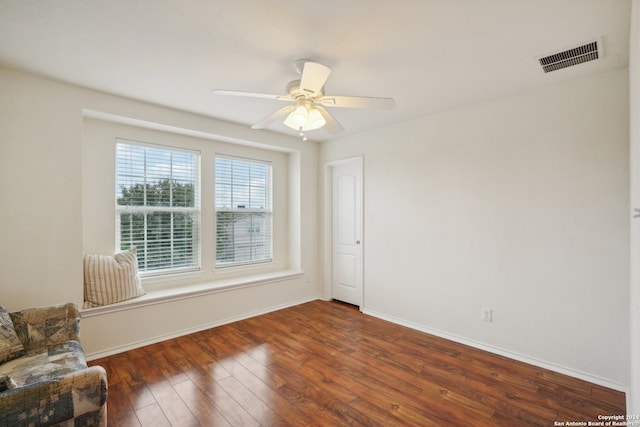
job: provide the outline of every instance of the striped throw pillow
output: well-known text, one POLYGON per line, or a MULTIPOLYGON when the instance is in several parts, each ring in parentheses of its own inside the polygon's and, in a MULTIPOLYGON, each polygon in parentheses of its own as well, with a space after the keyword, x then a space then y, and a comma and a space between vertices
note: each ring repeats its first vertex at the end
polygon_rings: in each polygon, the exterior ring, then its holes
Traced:
POLYGON ((104 255, 84 255, 84 308, 89 308, 111 304, 144 295, 145 291, 142 287, 138 274, 136 248, 110 256, 104 255))

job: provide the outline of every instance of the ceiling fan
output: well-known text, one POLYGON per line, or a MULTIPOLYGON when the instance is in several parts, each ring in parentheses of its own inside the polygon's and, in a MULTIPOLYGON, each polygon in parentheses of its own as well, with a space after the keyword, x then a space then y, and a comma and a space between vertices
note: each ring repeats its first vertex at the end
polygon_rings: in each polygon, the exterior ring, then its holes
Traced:
POLYGON ((252 126, 253 129, 261 129, 278 120, 284 118, 285 125, 300 132, 300 136, 305 140, 304 132, 324 127, 330 133, 338 133, 345 130, 337 121, 324 107, 357 108, 392 109, 395 105, 394 99, 390 98, 343 96, 330 96, 325 94, 324 86, 331 72, 331 68, 307 59, 299 59, 294 64, 294 68, 301 78, 289 82, 286 88, 287 94, 283 95, 247 92, 220 89, 212 90, 214 94, 272 99, 280 101, 290 102, 290 104, 271 114, 252 126))

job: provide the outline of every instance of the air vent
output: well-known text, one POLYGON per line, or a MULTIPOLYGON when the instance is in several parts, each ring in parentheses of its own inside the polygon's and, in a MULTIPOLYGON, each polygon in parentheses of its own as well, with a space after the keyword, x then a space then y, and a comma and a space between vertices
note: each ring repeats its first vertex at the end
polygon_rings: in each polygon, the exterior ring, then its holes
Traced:
POLYGON ((597 40, 560 52, 549 55, 544 57, 538 58, 540 64, 544 72, 547 73, 579 64, 598 59, 601 55, 601 40, 597 40))

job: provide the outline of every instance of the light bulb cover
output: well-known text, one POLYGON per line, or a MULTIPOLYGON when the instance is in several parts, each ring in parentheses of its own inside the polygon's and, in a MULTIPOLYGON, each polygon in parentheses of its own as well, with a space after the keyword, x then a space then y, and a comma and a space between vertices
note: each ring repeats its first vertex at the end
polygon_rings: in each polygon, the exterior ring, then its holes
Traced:
POLYGON ((302 131, 314 130, 320 128, 326 124, 326 121, 319 110, 308 105, 300 104, 288 115, 284 122, 285 125, 295 130, 302 131))
POLYGON ((308 121, 308 117, 309 113, 306 107, 302 105, 299 105, 289 114, 284 122, 285 125, 293 129, 298 130, 305 127, 308 121))
POLYGON ((305 130, 312 130, 317 129, 323 127, 326 123, 326 121, 319 110, 314 108, 309 112, 307 124, 305 130))

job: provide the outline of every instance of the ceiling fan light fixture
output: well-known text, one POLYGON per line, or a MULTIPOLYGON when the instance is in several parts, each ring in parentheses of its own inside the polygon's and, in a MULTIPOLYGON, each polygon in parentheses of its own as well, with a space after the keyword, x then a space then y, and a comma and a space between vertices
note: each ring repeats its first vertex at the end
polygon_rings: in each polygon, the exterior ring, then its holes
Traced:
POLYGON ((287 117, 284 122, 285 125, 295 130, 302 131, 306 131, 318 129, 324 126, 326 122, 320 111, 315 108, 304 105, 298 105, 287 117))
POLYGON ((309 113, 307 125, 307 130, 311 130, 318 129, 322 127, 326 124, 326 121, 319 110, 314 108, 309 113))
POLYGON ((285 125, 293 129, 297 130, 304 129, 306 126, 308 121, 309 113, 306 107, 302 105, 298 105, 287 117, 284 122, 285 125))

